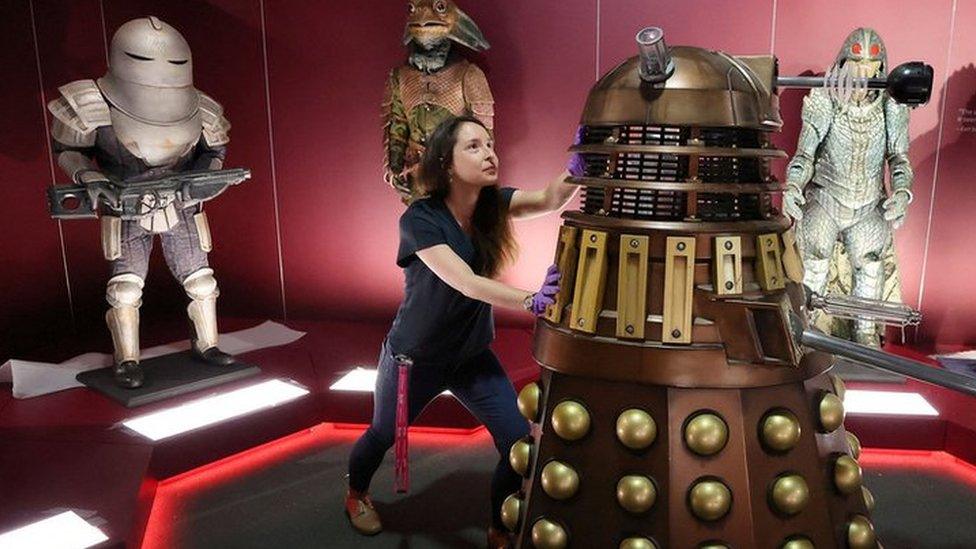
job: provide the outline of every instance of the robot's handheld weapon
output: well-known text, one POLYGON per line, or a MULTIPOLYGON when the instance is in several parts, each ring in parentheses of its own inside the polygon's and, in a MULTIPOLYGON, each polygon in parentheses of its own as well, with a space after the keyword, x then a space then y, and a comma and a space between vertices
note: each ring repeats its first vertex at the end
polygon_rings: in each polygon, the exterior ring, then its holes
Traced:
POLYGON ((853 362, 888 372, 902 375, 921 381, 944 387, 976 397, 976 378, 930 366, 920 362, 849 341, 830 336, 811 328, 805 328, 797 313, 790 313, 790 320, 795 340, 804 346, 841 357, 853 362))
POLYGON ((902 64, 894 68, 886 78, 858 78, 843 69, 828 71, 827 75, 820 77, 777 77, 777 86, 788 88, 828 88, 832 94, 841 98, 848 97, 857 91, 869 89, 886 89, 891 97, 900 103, 915 106, 927 103, 931 95, 933 79, 933 68, 923 62, 915 61, 902 64))
POLYGON ((212 200, 230 186, 239 184, 251 177, 251 170, 240 168, 222 170, 199 170, 176 173, 153 179, 122 181, 98 182, 87 184, 60 185, 48 187, 48 199, 51 216, 58 219, 73 219, 98 217, 98 204, 103 205, 114 214, 126 220, 139 219, 168 204, 175 198, 185 203, 212 200))
POLYGON ((865 320, 903 328, 907 326, 917 326, 921 320, 921 313, 917 310, 903 304, 852 296, 824 295, 808 292, 808 308, 813 309, 819 309, 828 314, 835 317, 856 320, 865 320))

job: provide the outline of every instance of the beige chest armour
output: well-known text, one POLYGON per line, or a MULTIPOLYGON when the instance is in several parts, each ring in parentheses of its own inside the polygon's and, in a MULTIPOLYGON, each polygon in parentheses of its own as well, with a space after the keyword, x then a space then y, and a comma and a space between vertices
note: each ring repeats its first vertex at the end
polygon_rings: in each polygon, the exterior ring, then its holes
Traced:
POLYGON ((116 108, 110 108, 110 114, 113 128, 118 139, 127 150, 151 167, 165 167, 173 164, 192 150, 199 140, 202 130, 201 117, 199 111, 185 120, 171 125, 154 125, 134 119, 116 108))

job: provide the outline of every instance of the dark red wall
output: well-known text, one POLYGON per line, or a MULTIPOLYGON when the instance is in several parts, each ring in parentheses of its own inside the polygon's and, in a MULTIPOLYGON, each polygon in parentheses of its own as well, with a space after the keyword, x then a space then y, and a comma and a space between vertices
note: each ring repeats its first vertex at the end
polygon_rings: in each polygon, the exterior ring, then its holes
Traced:
MULTIPOLYGON (((345 2, 233 0, 153 2, 146 0, 0 0, 3 68, 0 163, 6 192, 0 210, 0 252, 7 263, 0 273, 0 302, 3 306, 0 360, 26 353, 58 331, 91 329, 101 324, 106 266, 100 255, 96 222, 69 222, 60 227, 46 215, 42 191, 53 179, 42 106, 68 80, 99 77, 105 70, 106 44, 115 28, 130 18, 152 13, 181 29, 193 48, 196 84, 223 104, 233 125, 228 165, 250 167, 254 178, 208 205, 216 243, 211 259, 221 286, 220 308, 223 315, 280 318, 391 318, 401 295, 402 275, 393 263, 401 204, 381 180, 382 157, 379 106, 387 71, 405 57, 400 42, 406 6, 402 0, 345 2)), ((634 53, 633 34, 643 25, 663 26, 670 44, 692 44, 744 54, 776 52, 784 74, 824 70, 849 29, 868 24, 882 32, 894 62, 921 58, 936 67, 936 85, 932 103, 913 112, 911 154, 916 170, 916 196, 906 226, 897 233, 905 298, 925 313, 920 344, 959 345, 976 341, 976 303, 967 280, 976 263, 965 242, 966 215, 976 203, 965 177, 973 171, 974 131, 957 120, 962 108, 974 109, 976 50, 964 31, 976 24, 976 5, 951 1, 820 2, 749 0, 739 2, 599 0, 568 2, 557 0, 462 1, 461 6, 479 23, 493 47, 478 59, 488 75, 496 100, 496 128, 504 181, 523 188, 537 188, 559 173, 587 91, 597 77, 634 53)), ((522 254, 504 279, 528 289, 536 285, 551 257, 559 218, 552 216, 517 225, 522 254)), ((144 315, 178 319, 184 306, 182 292, 157 256, 148 282, 144 315)), ((776 140, 792 154, 802 93, 783 93, 784 132, 776 140)), ((528 324, 518 313, 500 313, 502 323, 528 324)))

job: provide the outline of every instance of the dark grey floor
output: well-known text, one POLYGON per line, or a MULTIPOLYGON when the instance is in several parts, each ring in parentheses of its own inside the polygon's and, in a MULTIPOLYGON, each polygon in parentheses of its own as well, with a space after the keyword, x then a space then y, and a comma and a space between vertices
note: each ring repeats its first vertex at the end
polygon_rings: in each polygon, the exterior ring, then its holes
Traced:
MULTIPOLYGON (((374 497, 385 524, 385 532, 369 539, 352 533, 339 506, 345 489, 342 477, 351 443, 345 442, 328 443, 290 460, 212 488, 186 502, 170 524, 173 546, 191 548, 417 548, 471 548, 484 546, 484 529, 488 519, 488 487, 496 456, 487 436, 482 434, 450 442, 411 440, 411 495, 397 496, 392 493, 392 468, 389 457, 374 481, 374 497)), ((976 549, 976 485, 926 471, 867 469, 865 482, 879 502, 872 517, 885 549, 927 548, 976 549)))

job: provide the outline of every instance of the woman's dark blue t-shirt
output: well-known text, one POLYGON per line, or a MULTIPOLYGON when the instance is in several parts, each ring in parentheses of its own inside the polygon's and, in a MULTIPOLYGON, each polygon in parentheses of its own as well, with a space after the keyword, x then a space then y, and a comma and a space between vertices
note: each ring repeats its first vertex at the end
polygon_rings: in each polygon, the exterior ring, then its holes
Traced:
MULTIPOLYGON (((388 336, 389 346, 394 353, 407 355, 416 361, 458 361, 471 357, 487 348, 494 336, 492 309, 487 303, 466 297, 439 278, 416 256, 415 252, 445 243, 464 261, 476 271, 477 250, 471 238, 464 233, 442 200, 429 198, 413 202, 400 219, 400 244, 396 262, 405 272, 405 295, 388 336)), ((503 207, 507 208, 515 191, 513 188, 500 188, 503 207)))

